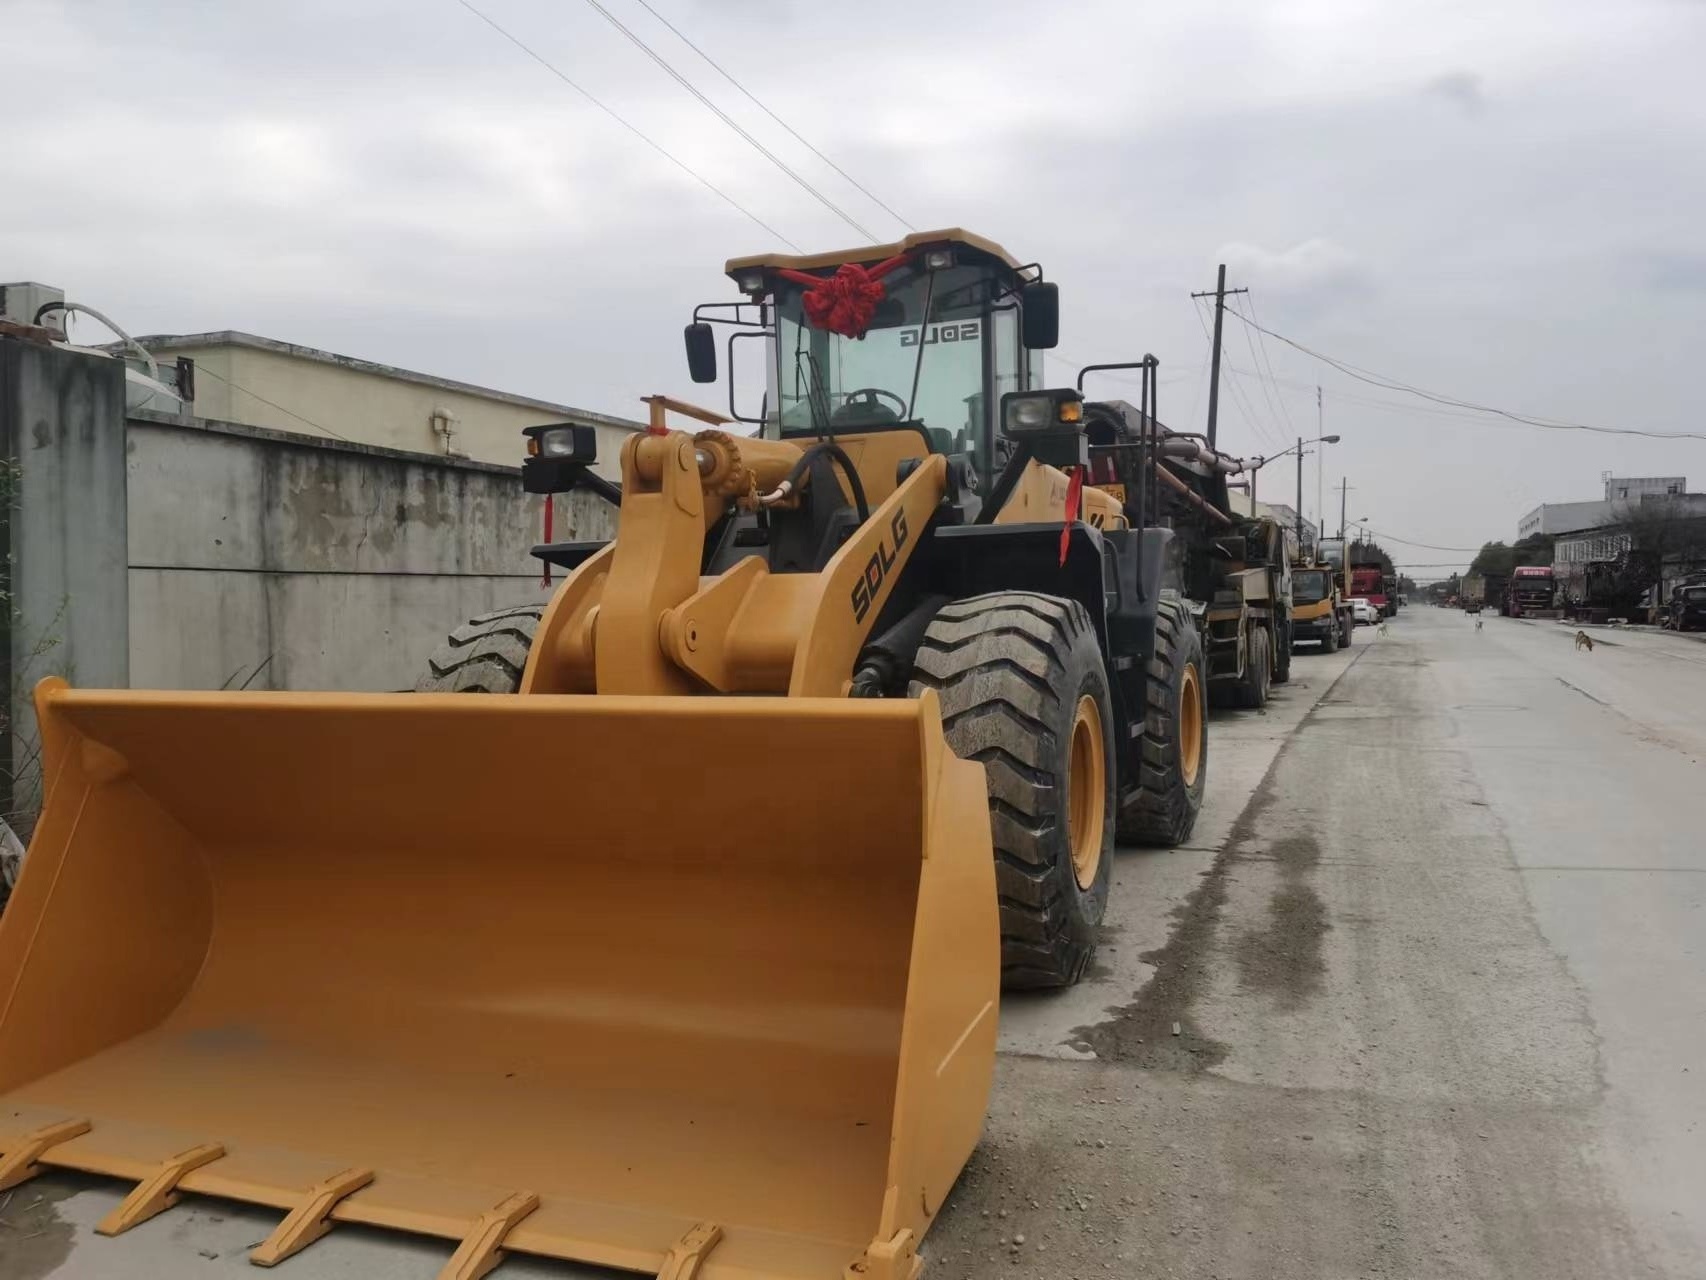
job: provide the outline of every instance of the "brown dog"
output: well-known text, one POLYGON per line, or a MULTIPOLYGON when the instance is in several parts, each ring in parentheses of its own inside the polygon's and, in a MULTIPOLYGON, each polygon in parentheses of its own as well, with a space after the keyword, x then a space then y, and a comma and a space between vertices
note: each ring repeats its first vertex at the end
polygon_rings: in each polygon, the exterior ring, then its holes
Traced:
POLYGON ((1594 649, 1594 641, 1585 631, 1579 630, 1575 633, 1574 642, 1575 647, 1578 651, 1584 648, 1590 652, 1594 649))

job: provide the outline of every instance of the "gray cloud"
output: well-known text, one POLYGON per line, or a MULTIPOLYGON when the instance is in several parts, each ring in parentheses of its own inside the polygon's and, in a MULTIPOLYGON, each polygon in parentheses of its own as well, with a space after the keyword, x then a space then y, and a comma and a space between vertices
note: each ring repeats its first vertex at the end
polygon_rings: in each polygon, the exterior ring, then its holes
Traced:
POLYGON ((1456 71, 1437 76, 1427 82, 1424 87, 1425 93, 1454 105, 1470 116, 1479 116, 1484 113, 1487 103, 1482 77, 1474 72, 1456 71))
MULTIPOLYGON (((1222 259, 1265 324, 1359 365, 1467 397, 1557 416, 1675 430, 1706 419, 1706 392, 1692 375, 1700 306, 1697 210, 1706 205, 1706 124, 1694 104, 1692 52, 1706 42, 1706 12, 1667 4, 1556 0, 1539 28, 1529 6, 1493 3, 1455 17, 1424 1, 1291 10, 1250 0, 1153 12, 1111 0, 1056 11, 1010 0, 866 1, 861 21, 907 39, 848 47, 844 6, 653 0, 760 97, 919 227, 964 224, 1043 262, 1064 287, 1064 350, 1087 361, 1160 354, 1168 420, 1200 428, 1207 346, 1190 293, 1210 286, 1222 259), (1072 67, 1070 77, 1038 76, 1038 62, 1072 67)), ((724 258, 775 246, 771 237, 651 152, 453 2, 310 0, 286 6, 3 1, 8 37, 32 56, 13 68, 0 206, 0 277, 52 280, 141 333, 237 328, 624 414, 651 390, 716 401, 725 393, 687 382, 678 335, 694 302, 729 297, 724 258)), ((1265 350, 1233 322, 1221 432, 1231 448, 1263 453, 1314 424, 1316 383, 1325 386, 1326 427, 1346 437, 1325 460, 1378 528, 1449 546, 1512 535, 1519 511, 1539 500, 1592 496, 1601 469, 1706 478, 1699 445, 1543 434, 1441 416, 1350 380, 1269 339, 1265 350), (1279 384, 1253 378, 1271 360, 1279 384)), ((475 0, 506 27, 800 245, 831 249, 857 238, 664 77, 584 5, 558 0, 475 0)), ((887 235, 905 231, 766 120, 630 0, 607 0, 638 32, 861 221, 887 235)))

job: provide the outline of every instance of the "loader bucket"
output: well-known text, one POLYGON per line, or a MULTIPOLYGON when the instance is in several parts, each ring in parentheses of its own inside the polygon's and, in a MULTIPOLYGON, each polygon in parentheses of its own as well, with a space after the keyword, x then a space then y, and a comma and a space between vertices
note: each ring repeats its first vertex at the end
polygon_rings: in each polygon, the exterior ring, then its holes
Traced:
POLYGON ((475 1276, 502 1248, 686 1280, 879 1279, 915 1276, 914 1248, 977 1140, 991 1080, 998 1004, 996 905, 982 769, 946 749, 935 700, 93 692, 50 681, 38 691, 48 795, 20 882, 0 925, 0 1189, 51 1165, 113 1176, 138 1184, 102 1229, 120 1233, 187 1191, 274 1206, 285 1215, 255 1260, 277 1262, 338 1221, 377 1225, 461 1241, 445 1275, 475 1276))

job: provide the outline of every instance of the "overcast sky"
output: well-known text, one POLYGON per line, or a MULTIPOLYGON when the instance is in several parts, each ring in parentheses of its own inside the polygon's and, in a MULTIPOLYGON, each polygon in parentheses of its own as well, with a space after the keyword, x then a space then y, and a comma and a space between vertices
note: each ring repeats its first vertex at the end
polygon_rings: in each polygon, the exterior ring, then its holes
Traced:
MULTIPOLYGON (((1063 289, 1063 352, 1084 361, 1160 356, 1163 421, 1202 429, 1208 345, 1191 291, 1210 287, 1221 260, 1263 325, 1340 359, 1432 389, 1537 415, 1670 432, 1706 430, 1700 343, 1706 308, 1705 4, 1600 0, 1142 4, 780 0, 650 0, 655 9, 916 228, 962 224, 1045 266, 1063 289)), ((631 417, 648 391, 710 398, 687 380, 679 335, 694 302, 733 297, 720 268, 726 256, 783 246, 583 100, 454 0, 173 3, 0 0, 9 115, 0 146, 0 277, 54 283, 138 333, 233 328, 631 417)), ((1228 317, 1221 439, 1233 451, 1268 454, 1315 428, 1315 384, 1324 386, 1327 485, 1349 476, 1351 518, 1367 517, 1399 561, 1463 561, 1395 538, 1459 548, 1513 535, 1518 514, 1538 502, 1598 497, 1601 473, 1684 476, 1706 491, 1706 443, 1538 431, 1429 412, 1405 396, 1364 386, 1269 338, 1266 357, 1228 317)), ((817 251, 862 239, 689 96, 582 0, 471 0, 498 22, 801 247, 817 251)), ((601 2, 862 225, 886 240, 906 229, 786 135, 633 0, 601 2)), ((1288 460, 1262 474, 1262 496, 1289 496, 1296 477, 1288 460)), ((1315 514, 1314 458, 1309 459, 1305 506, 1315 514)))

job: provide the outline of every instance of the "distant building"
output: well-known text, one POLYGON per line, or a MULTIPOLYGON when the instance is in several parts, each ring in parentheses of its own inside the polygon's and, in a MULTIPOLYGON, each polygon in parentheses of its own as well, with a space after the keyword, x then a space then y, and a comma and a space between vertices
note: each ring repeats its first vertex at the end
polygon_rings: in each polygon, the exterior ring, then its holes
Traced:
POLYGON ((519 465, 523 451, 522 427, 564 421, 597 428, 599 439, 599 473, 617 478, 621 443, 644 424, 560 404, 230 330, 188 335, 150 335, 137 340, 163 364, 180 356, 194 361, 194 413, 201 417, 302 434, 319 435, 420 453, 461 456, 502 465, 519 465))
POLYGON ((1260 502, 1258 505, 1273 519, 1295 534, 1300 528, 1304 543, 1308 546, 1315 545, 1318 532, 1315 525, 1306 519, 1299 522, 1298 513, 1289 504, 1260 502))
MULTIPOLYGON (((1569 532, 1555 540, 1553 562, 1557 581, 1567 598, 1581 598, 1589 565, 1614 563, 1637 548, 1636 530, 1625 520, 1569 532)), ((1693 536, 1676 537, 1658 567, 1662 598, 1668 598, 1671 588, 1684 577, 1706 567, 1706 535, 1697 530, 1706 519, 1706 495, 1659 492, 1639 495, 1648 502, 1658 497, 1666 501, 1665 515, 1696 527, 1693 536)), ((1637 504, 1621 502, 1614 504, 1624 513, 1637 504)))
POLYGON ((1686 479, 1682 477, 1618 478, 1605 476, 1604 481, 1604 497, 1600 500, 1540 504, 1520 518, 1517 531, 1518 541, 1538 534, 1557 535, 1602 526, 1614 522, 1621 507, 1653 497, 1685 495, 1686 479))
MULTIPOLYGON (((1295 557, 1299 554, 1297 533, 1298 525, 1297 516, 1293 508, 1286 504, 1252 501, 1246 489, 1229 489, 1228 505, 1232 514, 1245 517, 1264 516, 1275 520, 1284 530, 1289 554, 1295 557)), ((1305 545, 1312 548, 1317 544, 1318 529, 1311 521, 1303 520, 1302 531, 1305 545)))

